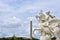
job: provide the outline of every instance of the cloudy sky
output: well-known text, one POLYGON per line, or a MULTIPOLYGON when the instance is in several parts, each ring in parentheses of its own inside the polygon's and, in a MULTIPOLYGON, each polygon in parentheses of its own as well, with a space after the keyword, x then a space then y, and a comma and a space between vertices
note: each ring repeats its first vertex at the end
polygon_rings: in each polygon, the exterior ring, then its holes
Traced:
MULTIPOLYGON (((37 25, 36 21, 37 23, 37 21, 34 16, 35 16, 40 12, 38 11, 43 10, 45 12, 49 10, 50 10, 52 15, 54 15, 58 18, 60 18, 60 7, 59 3, 60 5, 60 0, 0 0, 0 37, 9 37, 14 35, 15 33, 16 36, 29 37, 29 29, 30 31, 29 26, 29 17, 33 17, 33 27, 34 29, 37 25)), ((34 37, 37 37, 35 36, 39 37, 37 32, 34 37)))

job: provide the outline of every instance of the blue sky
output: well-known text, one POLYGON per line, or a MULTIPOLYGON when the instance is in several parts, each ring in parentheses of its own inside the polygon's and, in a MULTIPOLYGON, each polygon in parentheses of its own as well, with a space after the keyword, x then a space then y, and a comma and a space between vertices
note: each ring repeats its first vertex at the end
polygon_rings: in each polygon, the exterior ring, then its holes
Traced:
MULTIPOLYGON (((45 12, 49 10, 50 10, 52 15, 54 15, 58 18, 60 18, 60 7, 59 3, 60 5, 60 0, 0 0, 0 37, 6 37, 13 36, 15 34, 17 36, 23 36, 21 37, 25 36, 23 37, 29 37, 29 17, 33 17, 33 27, 34 29, 37 25, 36 21, 37 23, 37 21, 34 16, 35 16, 40 12, 38 11, 43 10, 45 12)), ((38 33, 37 33, 33 36, 35 37, 39 37, 38 33)))

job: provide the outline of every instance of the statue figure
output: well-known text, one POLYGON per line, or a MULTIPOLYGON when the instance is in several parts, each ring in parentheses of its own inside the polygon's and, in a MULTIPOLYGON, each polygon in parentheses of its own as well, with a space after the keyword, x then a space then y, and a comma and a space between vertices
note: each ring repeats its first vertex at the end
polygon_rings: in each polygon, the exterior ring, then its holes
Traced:
POLYGON ((45 16, 43 13, 43 11, 41 11, 38 16, 35 17, 38 19, 39 23, 37 28, 33 30, 35 31, 36 30, 41 33, 40 40, 51 40, 51 36, 50 38, 51 34, 55 34, 54 35, 56 38, 56 40, 60 40, 58 36, 58 33, 60 33, 60 20, 56 19, 56 17, 51 15, 50 16, 50 11, 46 12, 45 16), (56 29, 57 29, 57 30, 56 31, 56 29))
POLYGON ((49 34, 50 34, 50 30, 48 29, 46 23, 48 23, 44 21, 46 21, 45 16, 41 10, 41 14, 40 12, 38 16, 35 17, 37 18, 39 22, 38 27, 37 29, 34 29, 34 31, 37 30, 41 33, 40 40, 51 40, 51 38, 49 34), (45 30, 46 29, 48 30, 45 30), (47 33, 47 31, 48 31, 48 32, 47 33))

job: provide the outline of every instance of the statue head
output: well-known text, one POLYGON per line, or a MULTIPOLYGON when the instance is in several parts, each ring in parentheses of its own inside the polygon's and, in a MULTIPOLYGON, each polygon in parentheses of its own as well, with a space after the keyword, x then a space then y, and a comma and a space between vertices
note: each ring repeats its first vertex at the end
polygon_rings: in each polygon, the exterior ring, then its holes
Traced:
POLYGON ((50 15, 50 11, 47 11, 46 14, 49 15, 50 15))
POLYGON ((43 10, 42 9, 39 13, 39 14, 43 14, 43 10))
MULTIPOLYGON (((42 10, 38 13, 40 14, 35 17, 39 20, 37 21, 40 21, 45 20, 45 15, 44 15, 42 10)), ((43 21, 43 22, 44 22, 45 21, 43 21)))
POLYGON ((56 18, 54 15, 52 18, 56 18))

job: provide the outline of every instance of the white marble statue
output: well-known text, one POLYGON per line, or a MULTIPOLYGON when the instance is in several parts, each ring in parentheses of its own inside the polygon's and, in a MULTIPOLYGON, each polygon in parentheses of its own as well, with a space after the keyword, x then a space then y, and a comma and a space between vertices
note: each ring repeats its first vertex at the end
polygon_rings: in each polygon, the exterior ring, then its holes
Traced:
MULTIPOLYGON (((50 38, 51 34, 55 34, 54 35, 56 38, 56 40, 60 40, 58 36, 59 33, 60 35, 60 20, 58 19, 55 18, 57 17, 50 15, 50 11, 46 12, 46 14, 43 14, 43 13, 42 9, 38 16, 36 16, 36 17, 39 22, 38 26, 35 30, 34 28, 34 31, 36 30, 41 33, 40 40, 51 40, 51 36, 50 38)), ((35 32, 33 32, 33 33, 34 33, 35 32)))
POLYGON ((46 26, 48 26, 47 22, 44 21, 46 21, 45 16, 41 10, 41 14, 38 14, 40 15, 35 17, 37 18, 39 22, 38 27, 37 29, 34 29, 34 31, 37 30, 41 33, 40 40, 51 40, 50 33, 50 31, 48 27, 46 26), (45 29, 46 29, 46 30, 45 31, 45 29))

